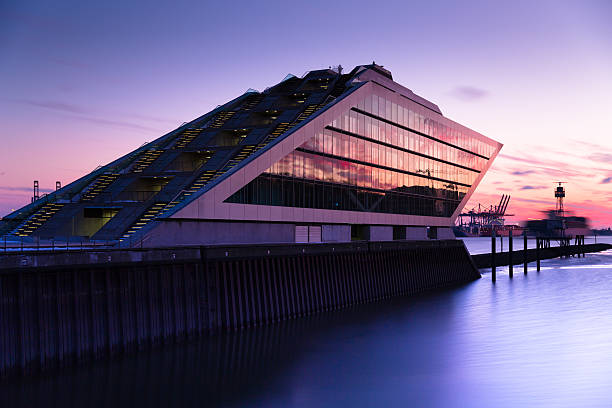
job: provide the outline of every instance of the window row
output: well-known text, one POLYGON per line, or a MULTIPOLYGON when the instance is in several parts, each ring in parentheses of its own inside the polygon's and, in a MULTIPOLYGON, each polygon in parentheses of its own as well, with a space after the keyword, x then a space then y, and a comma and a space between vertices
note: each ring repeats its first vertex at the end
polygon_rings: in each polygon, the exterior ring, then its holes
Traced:
POLYGON ((430 198, 397 192, 385 192, 363 189, 356 187, 323 182, 317 182, 264 173, 227 199, 226 202, 248 204, 336 210, 354 211, 447 217, 451 216, 457 207, 461 198, 456 194, 457 200, 449 200, 430 198))
POLYGON ((434 175, 423 171, 423 177, 351 162, 334 158, 330 158, 311 153, 295 151, 270 167, 267 172, 273 174, 318 181, 324 181, 367 188, 372 188, 386 191, 397 189, 408 189, 416 187, 428 187, 433 190, 450 190, 465 194, 469 188, 455 183, 431 179, 434 175))
POLYGON ((449 164, 410 153, 351 136, 329 130, 325 130, 303 144, 301 148, 312 151, 324 153, 349 159, 360 161, 403 171, 411 172, 460 183, 471 185, 478 178, 479 173, 449 164))
POLYGON ((363 137, 420 153, 442 160, 447 161, 478 170, 484 169, 488 161, 487 159, 461 149, 441 143, 411 131, 396 126, 377 119, 371 118, 355 111, 350 111, 341 115, 339 121, 333 121, 331 126, 346 131, 357 134, 363 137))
MULTIPOLYGON (((489 143, 479 140, 475 135, 471 135, 469 130, 460 126, 449 126, 444 124, 439 121, 421 114, 412 110, 408 106, 410 103, 407 99, 405 105, 395 103, 377 95, 370 95, 363 101, 358 104, 357 108, 372 114, 409 128, 423 133, 435 138, 484 156, 491 157, 494 153, 497 145, 493 142, 489 143)), ((354 120, 348 115, 334 122, 338 124, 344 124, 351 126, 350 121, 355 120, 354 126, 357 127, 356 116, 354 120)))
POLYGON ((455 147, 444 144, 403 128, 381 121, 351 110, 341 115, 339 122, 332 122, 332 126, 370 139, 427 155, 438 159, 447 161, 478 170, 484 169, 488 160, 455 147))

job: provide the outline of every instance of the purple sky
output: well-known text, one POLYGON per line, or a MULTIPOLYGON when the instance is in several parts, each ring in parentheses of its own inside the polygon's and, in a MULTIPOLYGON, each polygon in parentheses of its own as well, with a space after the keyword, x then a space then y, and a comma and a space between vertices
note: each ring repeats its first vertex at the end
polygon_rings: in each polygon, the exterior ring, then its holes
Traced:
POLYGON ((56 179, 65 184, 240 94, 250 87, 260 90, 281 80, 288 73, 300 75, 309 70, 340 64, 348 69, 374 60, 392 70, 395 80, 439 105, 446 116, 506 144, 469 206, 497 202, 502 193, 512 193, 509 210, 524 218, 537 216, 537 211, 553 205, 552 189, 554 180, 567 181, 568 207, 592 217, 600 227, 612 225, 612 20, 612 1, 603 1, 455 2, 448 1, 332 2, 221 2, 181 1, 169 3, 143 2, 26 1, 0 4, 0 216, 29 202, 32 180, 40 179, 42 189, 53 189, 56 179))

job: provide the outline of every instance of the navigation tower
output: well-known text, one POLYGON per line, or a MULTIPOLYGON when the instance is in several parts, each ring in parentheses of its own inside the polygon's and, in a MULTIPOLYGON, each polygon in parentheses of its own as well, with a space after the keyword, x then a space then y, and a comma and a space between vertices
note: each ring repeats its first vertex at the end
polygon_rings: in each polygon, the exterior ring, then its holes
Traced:
POLYGON ((565 190, 563 186, 561 185, 565 183, 566 182, 558 182, 557 181, 558 185, 555 190, 556 204, 556 212, 559 217, 563 217, 564 215, 564 206, 565 190))

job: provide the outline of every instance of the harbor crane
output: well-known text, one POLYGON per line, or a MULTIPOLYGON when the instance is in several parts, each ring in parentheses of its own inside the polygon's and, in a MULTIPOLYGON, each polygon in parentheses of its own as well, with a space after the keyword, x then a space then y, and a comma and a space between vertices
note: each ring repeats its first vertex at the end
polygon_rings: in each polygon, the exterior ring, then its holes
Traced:
POLYGON ((478 209, 474 208, 467 212, 461 213, 459 216, 459 227, 472 233, 479 234, 482 227, 491 229, 495 229, 504 225, 506 212, 511 196, 503 194, 498 205, 491 205, 489 208, 483 207, 479 202, 478 209))

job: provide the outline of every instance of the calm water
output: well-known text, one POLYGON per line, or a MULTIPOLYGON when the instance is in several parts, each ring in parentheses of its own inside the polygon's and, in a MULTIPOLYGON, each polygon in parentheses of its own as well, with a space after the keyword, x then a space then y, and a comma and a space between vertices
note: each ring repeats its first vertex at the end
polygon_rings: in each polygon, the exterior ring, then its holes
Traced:
MULTIPOLYGON (((96 406, 133 407, 144 406, 314 407, 604 407, 612 407, 612 250, 578 259, 543 261, 540 274, 532 268, 526 277, 520 269, 510 281, 506 269, 498 269, 498 281, 494 286, 485 270, 482 279, 459 288, 408 299, 396 299, 226 336, 213 337, 196 343, 168 347, 110 362, 98 362, 86 367, 66 370, 41 378, 14 381, 0 385, 0 406, 96 406)), ((491 240, 467 241, 469 248, 481 247, 491 240)))

